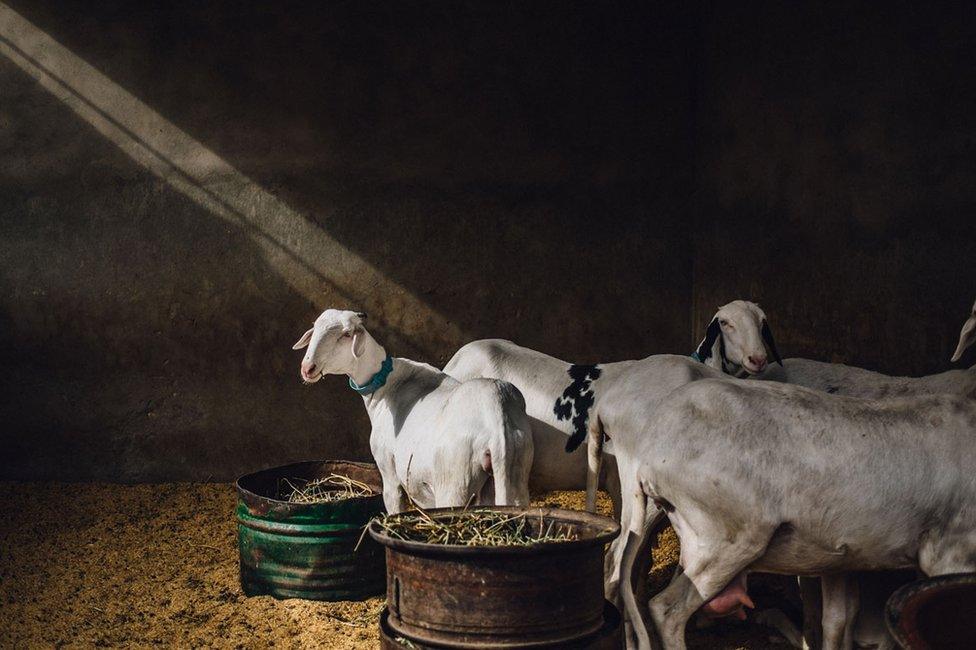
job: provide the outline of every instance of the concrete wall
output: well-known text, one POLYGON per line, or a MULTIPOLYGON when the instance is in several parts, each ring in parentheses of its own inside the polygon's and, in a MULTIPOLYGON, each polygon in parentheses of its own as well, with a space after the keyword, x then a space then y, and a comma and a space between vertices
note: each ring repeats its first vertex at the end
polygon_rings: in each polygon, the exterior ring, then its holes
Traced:
POLYGON ((0 477, 127 480, 224 479, 260 467, 308 458, 366 458, 368 425, 360 402, 337 377, 305 389, 291 345, 324 306, 367 309, 376 336, 396 354, 441 364, 466 340, 502 336, 567 359, 587 362, 691 350, 717 304, 748 296, 766 306, 784 354, 845 361, 900 374, 942 371, 975 293, 976 84, 971 75, 972 19, 963 12, 894 6, 871 12, 762 3, 674 8, 535 3, 290 3, 261 6, 211 2, 97 2, 97 9, 50 1, 0 3, 0 445, 4 450, 0 477))
POLYGON ((888 3, 873 10, 805 8, 795 3, 761 3, 748 8, 718 7, 703 14, 697 90, 693 324, 700 336, 716 306, 738 296, 758 299, 770 316, 782 354, 849 363, 894 374, 924 374, 946 370, 962 324, 976 296, 976 80, 973 75, 974 13, 967 7, 934 9, 931 5, 888 3))
POLYGON ((368 423, 359 400, 339 377, 303 388, 291 345, 323 307, 366 308, 376 337, 396 354, 441 364, 465 341, 496 335, 579 362, 632 357, 689 346, 692 260, 688 244, 693 84, 687 74, 691 18, 654 9, 569 8, 561 3, 314 3, 255 6, 238 3, 97 3, 97 9, 52 2, 11 2, 0 7, 0 412, 1 477, 125 480, 224 479, 265 466, 309 458, 366 458, 368 423))

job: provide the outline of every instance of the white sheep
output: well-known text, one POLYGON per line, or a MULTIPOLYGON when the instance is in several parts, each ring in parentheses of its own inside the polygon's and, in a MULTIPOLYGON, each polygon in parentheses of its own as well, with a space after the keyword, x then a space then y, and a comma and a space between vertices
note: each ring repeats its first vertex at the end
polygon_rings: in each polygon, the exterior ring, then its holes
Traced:
MULTIPOLYGON (((468 343, 457 351, 443 369, 446 374, 463 381, 481 377, 500 379, 516 385, 525 397, 535 443, 535 455, 530 482, 532 489, 542 491, 583 489, 586 479, 585 461, 578 455, 567 456, 564 452, 567 444, 577 445, 585 440, 587 424, 591 423, 590 413, 606 394, 602 387, 616 377, 624 377, 636 367, 653 360, 653 356, 641 360, 587 365, 572 364, 502 339, 486 339, 468 343)), ((756 374, 767 366, 766 344, 777 361, 779 356, 764 312, 754 303, 736 300, 720 308, 711 321, 704 337, 692 357, 706 366, 732 374, 756 374)), ((694 370, 698 366, 687 359, 676 363, 694 370)), ((662 382, 671 387, 675 382, 663 377, 662 382)), ((616 499, 617 492, 610 489, 612 498, 616 499)), ((679 371, 682 380, 689 375, 679 371)))
MULTIPOLYGON (((899 395, 905 396, 939 394, 956 394, 976 398, 976 366, 968 370, 954 370, 925 377, 893 377, 850 366, 826 363, 805 359, 790 358, 784 361, 779 368, 772 368, 756 378, 796 384, 829 393, 874 399, 899 395)), ((882 598, 873 598, 870 606, 863 608, 853 634, 859 643, 876 646, 880 650, 894 647, 893 639, 888 635, 883 622, 882 598)), ((820 633, 822 614, 819 604, 821 586, 815 581, 801 579, 803 594, 805 626, 804 636, 815 645, 820 633)), ((881 594, 893 583, 888 575, 861 572, 857 578, 857 587, 862 593, 881 594)), ((965 349, 976 340, 976 303, 973 313, 963 326, 952 361, 957 361, 965 349)), ((779 621, 775 626, 790 639, 799 639, 800 633, 783 625, 784 617, 770 616, 771 612, 763 612, 759 617, 779 621)), ((590 445, 590 467, 600 467, 600 444, 590 445)), ((595 491, 595 478, 591 470, 588 492, 595 491)))
MULTIPOLYGON (((620 495, 613 455, 613 442, 616 427, 636 426, 657 401, 679 385, 705 377, 723 376, 722 371, 733 374, 755 374, 767 365, 766 345, 776 361, 780 361, 764 312, 754 303, 738 300, 719 308, 693 358, 673 355, 654 355, 641 360, 589 365, 576 365, 517 345, 509 341, 493 339, 472 342, 459 349, 443 370, 459 380, 488 377, 510 381, 522 391, 531 422, 535 453, 530 479, 532 490, 578 490, 586 487, 588 475, 592 484, 588 490, 587 507, 591 512, 595 509, 596 477, 600 475, 599 465, 588 468, 585 454, 565 454, 586 440, 588 430, 598 432, 601 446, 604 432, 610 439, 604 484, 614 504, 614 511, 619 517, 620 495)), ((616 579, 623 546, 615 541, 607 558, 607 596, 617 599, 616 579)))
POLYGON ((691 357, 727 374, 738 377, 755 376, 767 367, 768 358, 766 352, 767 345, 775 361, 782 365, 765 313, 757 304, 749 301, 735 300, 719 308, 706 329, 705 337, 691 357))
MULTIPOLYGON (((766 380, 784 382, 834 394, 875 399, 888 397, 945 394, 955 394, 976 398, 976 365, 968 369, 957 369, 920 377, 891 376, 848 365, 822 362, 803 358, 787 358, 779 368, 771 368, 756 378, 766 380)), ((951 360, 958 361, 967 347, 976 342, 976 303, 974 303, 973 312, 962 328, 957 348, 951 360)))
MULTIPOLYGON (((624 519, 628 524, 623 574, 628 577, 646 532, 663 512, 680 538, 682 572, 650 602, 651 618, 665 648, 684 648, 685 621, 700 608, 723 614, 749 602, 744 590, 746 573, 754 571, 822 577, 824 648, 850 647, 858 596, 851 586, 849 571, 917 567, 929 576, 976 570, 976 400, 949 395, 873 400, 840 397, 780 383, 707 379, 682 386, 661 401, 639 429, 628 429, 614 438, 624 499, 624 519)), ((620 581, 622 596, 642 648, 650 647, 650 637, 642 622, 630 579, 620 581)))
MULTIPOLYGON (((957 369, 921 377, 896 377, 855 367, 800 358, 787 358, 780 368, 771 369, 758 377, 764 380, 784 382, 838 395, 874 399, 899 396, 907 397, 942 394, 953 394, 976 399, 976 365, 966 370, 957 369)), ((878 599, 872 606, 862 608, 855 631, 857 643, 892 649, 894 644, 883 623, 882 601, 878 599)), ((801 579, 804 607, 804 635, 814 646, 819 635, 820 608, 818 604, 820 587, 814 581, 801 579)), ((967 347, 976 341, 976 302, 971 314, 961 329, 959 341, 951 361, 958 361, 967 347)), ((862 573, 857 579, 859 591, 875 594, 892 583, 888 576, 862 573)))
POLYGON ((463 506, 473 501, 503 505, 529 505, 528 478, 534 454, 531 427, 525 412, 525 402, 519 390, 508 382, 492 379, 476 379, 460 382, 429 365, 389 356, 362 325, 366 314, 327 308, 294 346, 294 350, 308 347, 301 365, 301 378, 307 383, 314 383, 326 374, 348 375, 350 387, 362 396, 371 423, 370 448, 383 480, 383 496, 387 511, 394 514, 407 508, 406 496, 421 507, 463 506))

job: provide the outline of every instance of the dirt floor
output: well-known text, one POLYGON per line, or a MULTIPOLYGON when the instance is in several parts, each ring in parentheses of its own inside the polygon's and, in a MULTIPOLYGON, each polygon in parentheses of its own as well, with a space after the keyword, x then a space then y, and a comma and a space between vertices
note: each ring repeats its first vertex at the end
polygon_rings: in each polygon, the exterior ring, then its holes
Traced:
MULTIPOLYGON (((0 647, 180 646, 323 648, 377 648, 376 620, 384 601, 326 603, 243 596, 238 583, 238 558, 234 517, 235 491, 230 484, 166 484, 129 486, 98 484, 0 483, 0 647)), ((718 649, 784 647, 769 630, 749 623, 722 623, 705 630, 689 630, 689 647, 718 649)), ((658 581, 665 579, 678 556, 677 541, 669 529, 662 536, 653 575, 658 581)), ((554 493, 542 496, 537 502, 581 509, 582 493, 554 493)))

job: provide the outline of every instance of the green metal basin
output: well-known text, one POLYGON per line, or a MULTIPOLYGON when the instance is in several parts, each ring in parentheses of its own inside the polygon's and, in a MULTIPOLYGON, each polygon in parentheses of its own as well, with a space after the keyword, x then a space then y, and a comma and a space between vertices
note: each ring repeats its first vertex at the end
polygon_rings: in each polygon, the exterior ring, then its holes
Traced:
POLYGON ((240 557, 240 580, 245 595, 271 595, 277 598, 298 598, 314 600, 360 600, 383 593, 386 587, 384 551, 369 535, 362 536, 364 527, 372 517, 383 512, 381 477, 374 464, 344 461, 312 461, 274 468, 243 476, 237 481, 238 503, 236 511, 240 557), (340 474, 374 487, 377 496, 349 499, 328 503, 308 504, 290 503, 278 498, 281 479, 306 480, 327 476, 332 473, 340 474))

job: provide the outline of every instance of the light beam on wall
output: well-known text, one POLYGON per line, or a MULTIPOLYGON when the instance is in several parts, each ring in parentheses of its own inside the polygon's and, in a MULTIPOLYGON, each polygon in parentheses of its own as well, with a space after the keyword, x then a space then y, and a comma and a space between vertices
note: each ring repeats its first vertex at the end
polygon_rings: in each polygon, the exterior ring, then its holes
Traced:
POLYGON ((334 306, 377 311, 383 321, 405 335, 424 327, 426 340, 432 337, 452 346, 464 340, 462 331, 424 302, 246 176, 4 4, 0 2, 0 53, 26 72, 48 91, 135 161, 211 213, 242 228, 261 249, 268 263, 288 284, 314 304, 321 307, 325 296, 337 293, 349 303, 334 306), (370 287, 368 296, 357 292, 352 287, 370 287))

